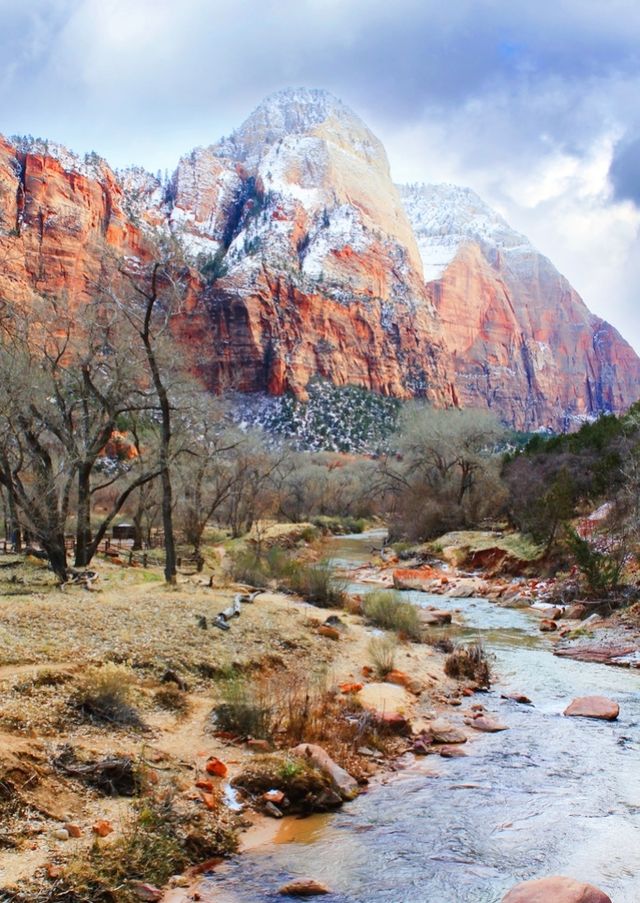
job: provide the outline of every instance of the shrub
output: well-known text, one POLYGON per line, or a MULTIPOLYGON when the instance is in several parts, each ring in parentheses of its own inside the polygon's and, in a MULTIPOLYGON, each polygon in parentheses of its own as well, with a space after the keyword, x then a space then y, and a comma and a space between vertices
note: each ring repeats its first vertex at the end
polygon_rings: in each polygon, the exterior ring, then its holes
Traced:
POLYGON ((250 681, 240 676, 234 676, 225 682, 223 689, 223 701, 214 707, 213 713, 216 724, 220 730, 230 732, 242 737, 250 737, 260 739, 267 739, 271 737, 274 727, 274 717, 271 702, 268 698, 264 687, 257 681, 250 681))
POLYGON ((395 668, 395 656, 398 644, 396 637, 392 634, 385 634, 385 635, 372 638, 368 645, 368 652, 377 676, 384 679, 395 668))
POLYGON ((142 721, 138 712, 132 703, 133 687, 133 677, 126 667, 109 662, 101 666, 89 668, 72 698, 72 703, 86 718, 99 722, 117 725, 142 726, 142 721))
POLYGON ((233 786, 238 787, 253 796, 258 797, 270 789, 281 790, 290 802, 289 812, 314 810, 314 800, 333 788, 329 777, 311 765, 305 758, 285 753, 274 753, 254 758, 232 782, 233 786))
POLYGON ((577 566, 585 580, 589 591, 594 594, 607 594, 618 588, 624 564, 624 547, 617 550, 617 554, 607 554, 596 549, 573 529, 568 529, 566 535, 568 547, 575 560, 577 566))
POLYGON ((253 550, 242 550, 230 556, 226 568, 228 576, 235 581, 259 588, 263 588, 268 585, 270 578, 269 569, 264 559, 253 550))
POLYGON ((363 611, 365 618, 373 624, 385 630, 392 630, 412 640, 419 640, 421 636, 421 628, 418 610, 413 604, 403 601, 396 591, 375 591, 366 595, 363 602, 363 611))
POLYGON ((491 679, 491 669, 489 660, 481 643, 474 643, 469 645, 459 646, 445 659, 444 670, 446 675, 455 679, 467 679, 475 681, 480 687, 489 687, 491 679))
POLYGON ((154 695, 154 701, 162 708, 176 713, 184 716, 190 710, 190 704, 187 694, 177 686, 173 685, 169 685, 159 688, 154 695))
POLYGON ((107 844, 96 843, 62 870, 62 875, 52 887, 29 890, 27 896, 16 898, 33 903, 52 903, 57 900, 66 903, 135 903, 140 900, 135 881, 161 886, 173 875, 182 871, 191 863, 235 851, 237 844, 235 835, 225 822, 221 811, 211 812, 201 807, 197 810, 181 811, 173 794, 144 798, 136 805, 132 818, 124 825, 122 836, 107 844))
POLYGON ((333 698, 326 688, 326 676, 323 672, 311 673, 302 666, 298 669, 267 675, 258 675, 248 678, 237 676, 225 682, 223 686, 223 701, 215 706, 212 713, 217 727, 243 737, 250 737, 262 739, 279 739, 290 744, 312 739, 331 732, 327 729, 330 723, 335 728, 333 715, 330 711, 333 698))
POLYGON ((300 595, 307 601, 321 608, 342 607, 345 600, 346 583, 335 578, 330 562, 321 562, 313 565, 298 564, 285 579, 287 587, 300 595))

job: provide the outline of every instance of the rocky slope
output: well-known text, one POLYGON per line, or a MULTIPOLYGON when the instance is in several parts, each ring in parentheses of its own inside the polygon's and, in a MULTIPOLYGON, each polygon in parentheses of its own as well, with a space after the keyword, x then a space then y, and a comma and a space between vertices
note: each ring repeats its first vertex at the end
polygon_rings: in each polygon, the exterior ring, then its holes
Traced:
POLYGON ((199 315, 182 331, 186 341, 197 344, 206 381, 216 390, 288 392, 304 398, 309 380, 320 375, 339 385, 354 384, 393 396, 424 395, 435 403, 487 406, 518 427, 563 427, 601 410, 620 410, 638 398, 640 361, 614 329, 593 316, 552 264, 469 191, 450 186, 394 187, 384 148, 363 122, 339 101, 323 91, 287 90, 267 99, 232 136, 182 158, 168 186, 137 167, 117 174, 95 156, 80 160, 62 148, 34 140, 0 143, 0 291, 7 300, 26 300, 33 291, 63 294, 78 305, 90 298, 105 244, 124 254, 141 254, 146 228, 169 228, 181 235, 200 275, 199 315))
POLYGON ((552 264, 471 190, 450 185, 402 187, 402 197, 417 238, 430 294, 440 317, 444 339, 456 372, 456 392, 462 405, 478 405, 478 398, 515 424, 546 424, 569 428, 573 422, 601 410, 622 410, 638 395, 640 370, 636 354, 611 325, 592 315, 576 292, 552 264))

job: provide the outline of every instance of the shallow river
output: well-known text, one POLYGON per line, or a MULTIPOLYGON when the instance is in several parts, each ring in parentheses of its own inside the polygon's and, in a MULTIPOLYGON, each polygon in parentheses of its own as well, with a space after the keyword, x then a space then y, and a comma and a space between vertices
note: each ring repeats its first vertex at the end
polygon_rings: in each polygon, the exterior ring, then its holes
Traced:
MULTIPOLYGON (((466 758, 447 760, 432 755, 379 785, 337 813, 300 822, 301 832, 287 828, 275 842, 243 855, 208 880, 206 899, 236 903, 277 900, 276 888, 295 877, 313 877, 328 884, 335 893, 322 898, 331 903, 499 903, 507 889, 519 880, 561 873, 592 882, 609 893, 614 903, 640 903, 640 673, 553 657, 550 642, 537 630, 538 620, 526 611, 504 609, 482 599, 448 599, 410 591, 404 596, 415 603, 459 610, 465 626, 456 636, 481 639, 494 658, 495 684, 480 700, 511 728, 504 733, 474 737, 466 758), (574 696, 604 694, 620 702, 620 719, 613 723, 562 717, 562 711, 574 696), (533 708, 499 698, 505 689, 521 691, 533 699, 533 708)), ((335 540, 335 563, 356 565, 367 559, 375 535, 335 540)), ((455 722, 463 710, 450 710, 455 722)), ((373 587, 356 586, 361 593, 373 587)))

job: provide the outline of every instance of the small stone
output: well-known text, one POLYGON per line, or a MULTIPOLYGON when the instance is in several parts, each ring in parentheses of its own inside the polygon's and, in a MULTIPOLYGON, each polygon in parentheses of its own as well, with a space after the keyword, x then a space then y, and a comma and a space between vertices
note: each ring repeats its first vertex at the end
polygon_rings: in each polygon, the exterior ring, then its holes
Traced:
POLYGON ((360 692, 363 688, 363 683, 343 683, 339 685, 340 693, 347 695, 356 693, 360 692))
POLYGON ((47 862, 44 867, 46 872, 49 879, 54 880, 60 877, 61 873, 60 867, 49 862, 47 862))
POLYGON ((411 726, 407 718, 399 712, 381 712, 377 714, 378 721, 389 731, 392 733, 405 736, 411 734, 411 726))
POLYGON ((323 625, 318 628, 317 633, 320 635, 330 639, 337 642, 340 638, 340 632, 335 628, 327 625, 323 625))
POLYGON ((508 729, 508 726, 498 721, 490 716, 481 714, 477 717, 468 720, 469 726, 476 730, 489 733, 493 733, 503 731, 508 729))
POLYGON ((205 766, 206 773, 219 777, 225 777, 227 773, 227 766, 215 756, 211 756, 208 760, 205 766))
POLYGON ((82 831, 78 825, 72 823, 68 823, 64 826, 67 831, 70 837, 74 838, 78 838, 82 836, 82 831))
POLYGON ((439 748, 439 753, 441 757, 446 758, 450 758, 467 757, 467 752, 459 746, 454 746, 444 745, 439 748))
POLYGON ((100 837, 105 837, 114 831, 113 827, 109 821, 102 819, 96 821, 92 827, 93 832, 100 837))
POLYGON ((206 808, 212 811, 216 810, 218 806, 218 802, 215 796, 211 793, 201 792, 201 798, 206 808))
POLYGON ((279 888, 278 893, 284 896, 290 896, 309 897, 329 894, 331 890, 325 885, 312 879, 300 879, 287 883, 279 888))
POLYGON ((467 742, 467 736, 463 731, 441 718, 438 718, 429 725, 425 733, 431 738, 432 742, 439 744, 458 744, 467 742))
POLYGON ((501 694, 501 698, 511 700, 517 703, 527 705, 532 705, 531 701, 526 695, 516 692, 513 693, 501 694))
POLYGON ((282 804, 285 799, 285 794, 280 790, 276 789, 272 789, 267 791, 263 795, 263 799, 266 801, 271 802, 277 805, 282 804))
POLYGON ((267 801, 264 808, 266 813, 271 816, 279 819, 283 817, 283 814, 273 802, 267 801))
POLYGON ((424 756, 428 755, 432 751, 431 747, 431 743, 429 739, 424 737, 418 737, 414 742, 412 747, 412 751, 415 755, 424 756))
POLYGON ((67 841, 70 839, 70 835, 69 831, 65 828, 58 828, 53 831, 53 836, 56 840, 63 841, 67 841))
POLYGON ((557 630, 558 626, 555 621, 550 619, 545 618, 541 620, 539 628, 541 632, 553 632, 557 630))
POLYGON ((212 793, 214 789, 214 785, 212 781, 208 779, 200 779, 195 782, 196 788, 200 789, 208 793, 212 793))

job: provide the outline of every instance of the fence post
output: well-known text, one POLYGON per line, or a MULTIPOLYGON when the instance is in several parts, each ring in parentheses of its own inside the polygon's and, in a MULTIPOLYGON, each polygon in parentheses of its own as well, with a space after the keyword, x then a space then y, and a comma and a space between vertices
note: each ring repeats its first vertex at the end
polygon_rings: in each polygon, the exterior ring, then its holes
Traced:
POLYGON ((132 566, 133 562, 133 553, 131 550, 129 553, 129 561, 128 559, 129 566, 132 566))
POLYGON ((147 568, 148 562, 148 556, 146 552, 143 555, 143 567, 146 568, 147 568))

